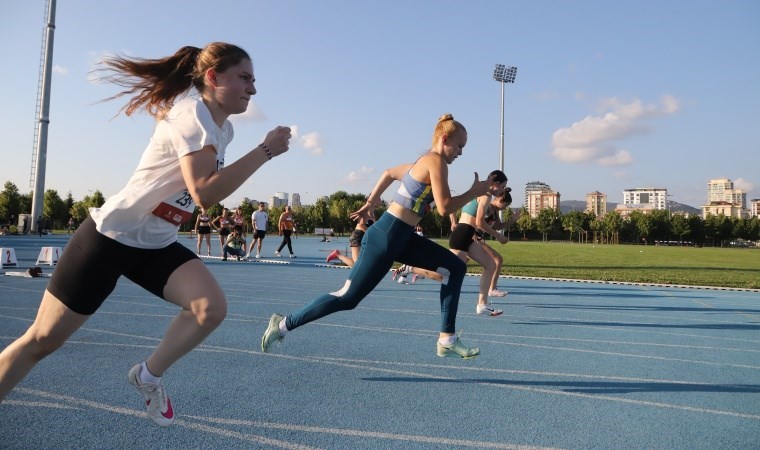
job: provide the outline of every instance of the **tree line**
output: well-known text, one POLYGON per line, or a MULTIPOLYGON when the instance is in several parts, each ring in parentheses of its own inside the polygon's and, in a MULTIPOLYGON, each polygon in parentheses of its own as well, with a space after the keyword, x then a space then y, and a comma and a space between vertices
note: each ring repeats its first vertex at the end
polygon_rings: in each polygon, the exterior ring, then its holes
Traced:
MULTIPOLYGON (((603 244, 636 243, 652 244, 661 242, 688 245, 726 246, 737 240, 760 241, 760 218, 738 218, 722 215, 709 215, 705 218, 658 210, 648 213, 636 211, 624 218, 614 210, 600 217, 588 212, 573 211, 565 214, 551 208, 544 209, 533 219, 524 207, 505 211, 506 233, 525 240, 566 240, 603 244)), ((317 228, 331 228, 339 235, 349 234, 355 225, 349 218, 350 213, 359 209, 367 200, 366 194, 350 194, 344 191, 337 191, 328 197, 317 200, 315 204, 293 207, 293 213, 299 233, 312 233, 317 228)), ((56 190, 50 189, 45 192, 43 206, 43 217, 49 229, 65 229, 71 217, 78 224, 87 218, 91 207, 99 207, 106 201, 99 189, 77 202, 69 192, 63 200, 56 190)), ((6 182, 0 196, 0 225, 16 225, 19 214, 27 214, 31 211, 32 193, 22 194, 12 182, 6 182)), ((448 216, 443 217, 435 210, 425 216, 420 223, 427 236, 444 238, 449 235, 452 226, 448 216)), ((239 207, 249 230, 252 212, 259 208, 256 200, 236 205, 216 204, 206 211, 213 218, 220 216, 225 206, 231 211, 239 207)), ((268 208, 270 231, 276 231, 280 214, 284 211, 284 206, 268 208)), ((181 227, 181 231, 191 231, 200 211, 197 207, 192 219, 181 227)), ((375 213, 378 218, 388 207, 383 201, 375 213)))

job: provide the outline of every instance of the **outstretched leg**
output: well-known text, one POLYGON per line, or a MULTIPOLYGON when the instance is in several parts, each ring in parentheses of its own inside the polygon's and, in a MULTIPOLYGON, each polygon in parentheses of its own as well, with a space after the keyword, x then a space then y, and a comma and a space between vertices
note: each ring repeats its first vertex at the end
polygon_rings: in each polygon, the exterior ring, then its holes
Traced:
POLYGON ((70 336, 85 323, 90 316, 76 313, 71 310, 52 294, 46 290, 43 296, 35 321, 23 335, 4 349, 0 355, 0 401, 25 377, 38 362, 61 347, 70 336))

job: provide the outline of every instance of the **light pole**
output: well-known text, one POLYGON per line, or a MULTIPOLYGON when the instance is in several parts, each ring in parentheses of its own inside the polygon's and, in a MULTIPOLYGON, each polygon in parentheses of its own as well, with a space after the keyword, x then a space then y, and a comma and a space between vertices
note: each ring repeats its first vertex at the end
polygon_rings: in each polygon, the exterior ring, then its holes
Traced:
POLYGON ((501 124, 500 131, 500 144, 499 167, 502 172, 504 171, 504 87, 505 83, 514 83, 516 75, 517 67, 511 66, 506 66, 502 64, 496 64, 493 75, 494 80, 500 82, 501 88, 501 97, 500 120, 501 124))

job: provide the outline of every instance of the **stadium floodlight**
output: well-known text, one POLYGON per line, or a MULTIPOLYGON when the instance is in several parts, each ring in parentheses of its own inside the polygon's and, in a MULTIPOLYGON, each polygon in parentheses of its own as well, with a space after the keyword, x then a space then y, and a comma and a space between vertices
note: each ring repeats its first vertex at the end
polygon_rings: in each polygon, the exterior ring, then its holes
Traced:
POLYGON ((500 144, 499 167, 501 171, 504 171, 504 85, 507 83, 514 83, 516 77, 517 67, 511 66, 506 66, 502 64, 496 64, 493 75, 494 80, 499 82, 501 86, 501 99, 500 120, 501 124, 500 131, 500 144))

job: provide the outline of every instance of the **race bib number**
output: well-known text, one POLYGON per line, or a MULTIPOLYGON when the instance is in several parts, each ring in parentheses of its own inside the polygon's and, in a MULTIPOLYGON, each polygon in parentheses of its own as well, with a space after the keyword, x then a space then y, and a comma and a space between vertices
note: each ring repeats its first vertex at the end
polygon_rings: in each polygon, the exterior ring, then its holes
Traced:
POLYGON ((166 221, 178 226, 191 219, 195 206, 193 199, 187 191, 184 191, 164 201, 153 210, 152 214, 166 221))

